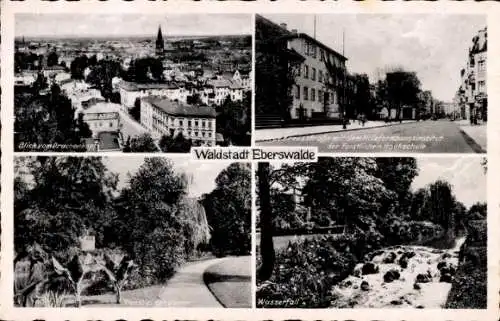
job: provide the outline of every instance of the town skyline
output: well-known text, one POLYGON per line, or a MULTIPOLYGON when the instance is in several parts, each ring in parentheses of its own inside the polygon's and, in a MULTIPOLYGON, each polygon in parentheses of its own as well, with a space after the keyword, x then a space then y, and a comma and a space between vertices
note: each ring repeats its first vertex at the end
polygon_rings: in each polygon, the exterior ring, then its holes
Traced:
POLYGON ((161 15, 113 14, 100 15, 80 14, 17 14, 15 21, 15 35, 16 39, 23 37, 27 39, 39 38, 46 39, 85 38, 138 38, 155 36, 160 26, 164 37, 193 36, 191 37, 246 35, 251 35, 251 15, 245 14, 183 14, 161 15), (84 16, 85 20, 80 19, 84 16))
POLYGON ((368 75, 371 82, 375 82, 383 75, 384 69, 394 67, 401 67, 408 71, 414 71, 422 82, 422 89, 432 91, 434 97, 445 102, 451 102, 460 83, 460 69, 465 67, 464 62, 467 57, 471 38, 481 29, 487 26, 486 16, 482 15, 463 14, 459 15, 415 14, 396 15, 378 14, 325 14, 321 15, 303 14, 267 14, 263 16, 277 24, 286 23, 288 30, 295 29, 299 32, 308 34, 326 45, 347 57, 347 70, 352 73, 364 73, 368 75))

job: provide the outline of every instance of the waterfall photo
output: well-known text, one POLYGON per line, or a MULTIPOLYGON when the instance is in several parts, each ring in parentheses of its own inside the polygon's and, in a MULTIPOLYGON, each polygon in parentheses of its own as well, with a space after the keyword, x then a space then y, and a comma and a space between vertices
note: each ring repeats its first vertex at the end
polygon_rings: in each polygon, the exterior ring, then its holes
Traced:
POLYGON ((438 308, 485 309, 487 296, 486 227, 486 180, 487 164, 485 158, 455 157, 401 157, 395 158, 347 157, 325 158, 315 163, 277 164, 259 163, 256 174, 257 214, 257 308, 438 308))

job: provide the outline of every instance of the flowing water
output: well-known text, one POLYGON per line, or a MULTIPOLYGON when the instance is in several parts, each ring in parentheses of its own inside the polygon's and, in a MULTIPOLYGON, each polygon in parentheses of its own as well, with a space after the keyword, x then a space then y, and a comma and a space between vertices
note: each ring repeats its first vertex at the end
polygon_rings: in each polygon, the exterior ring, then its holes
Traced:
POLYGON ((337 299, 332 302, 332 308, 380 308, 389 307, 440 308, 444 306, 452 284, 448 282, 440 282, 440 272, 437 267, 438 263, 445 262, 456 267, 458 263, 458 255, 460 247, 465 240, 465 236, 455 240, 455 245, 449 249, 440 249, 428 246, 398 246, 387 248, 377 252, 377 255, 373 256, 370 261, 379 267, 378 273, 362 275, 355 272, 361 270, 363 263, 358 264, 354 271, 357 276, 351 275, 333 288, 333 292, 337 299), (384 282, 384 275, 390 270, 399 271, 400 277, 392 282, 384 282), (413 253, 414 256, 408 259, 408 266, 404 269, 398 264, 400 257, 405 253, 413 253), (430 275, 430 282, 424 283, 418 283, 417 289, 413 288, 418 274, 430 275), (392 252, 397 255, 393 263, 384 263, 384 259, 392 252))

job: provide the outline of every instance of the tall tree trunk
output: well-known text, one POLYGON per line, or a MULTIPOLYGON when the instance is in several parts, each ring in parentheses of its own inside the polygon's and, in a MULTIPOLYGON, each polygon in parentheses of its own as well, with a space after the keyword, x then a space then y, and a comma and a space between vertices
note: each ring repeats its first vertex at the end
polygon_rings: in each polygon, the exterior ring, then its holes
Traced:
POLYGON ((116 291, 116 302, 117 304, 121 304, 122 299, 121 294, 121 287, 120 285, 116 285, 115 287, 116 291))
POLYGON ((262 263, 257 272, 257 277, 259 281, 267 281, 271 276, 274 268, 275 260, 275 254, 273 242, 273 223, 271 207, 270 190, 270 167, 269 163, 258 163, 258 182, 260 203, 261 231, 261 248, 260 250, 262 259, 262 263))

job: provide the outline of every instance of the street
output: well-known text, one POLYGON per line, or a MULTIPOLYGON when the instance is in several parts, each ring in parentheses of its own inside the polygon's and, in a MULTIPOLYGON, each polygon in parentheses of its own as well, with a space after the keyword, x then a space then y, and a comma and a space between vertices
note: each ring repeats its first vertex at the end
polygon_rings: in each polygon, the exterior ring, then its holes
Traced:
POLYGON ((359 152, 363 153, 382 152, 431 153, 483 153, 484 151, 474 140, 462 133, 458 124, 446 120, 430 121, 413 122, 415 123, 398 124, 382 127, 353 130, 348 130, 320 134, 292 137, 281 139, 257 142, 256 144, 262 146, 318 146, 318 152, 359 152))

